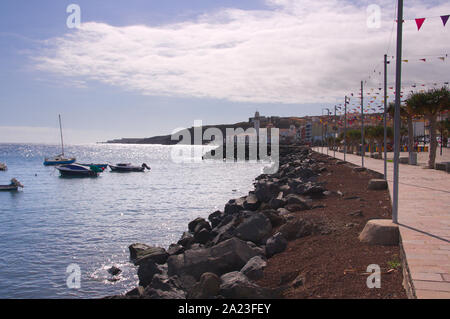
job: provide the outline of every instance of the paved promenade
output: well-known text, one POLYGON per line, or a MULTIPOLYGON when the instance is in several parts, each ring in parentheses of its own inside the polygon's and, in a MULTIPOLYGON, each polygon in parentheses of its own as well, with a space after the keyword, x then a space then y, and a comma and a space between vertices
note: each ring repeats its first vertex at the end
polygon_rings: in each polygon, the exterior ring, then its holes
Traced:
MULTIPOLYGON (((400 164, 399 169, 400 180, 399 185, 399 205, 398 218, 402 243, 411 277, 413 291, 417 298, 450 298, 450 174, 445 172, 422 167, 400 164)), ((384 161, 365 157, 364 162, 366 168, 384 174, 384 161)), ((393 163, 387 162, 387 174, 390 194, 392 200, 393 188, 393 163)), ((361 166, 361 156, 347 154, 345 161, 361 166)), ((336 151, 336 158, 343 159, 344 154, 336 151)), ((322 148, 315 146, 314 151, 321 152, 322 148)), ((333 156, 333 151, 328 151, 328 155, 333 156)), ((325 147, 323 154, 327 154, 325 147)))

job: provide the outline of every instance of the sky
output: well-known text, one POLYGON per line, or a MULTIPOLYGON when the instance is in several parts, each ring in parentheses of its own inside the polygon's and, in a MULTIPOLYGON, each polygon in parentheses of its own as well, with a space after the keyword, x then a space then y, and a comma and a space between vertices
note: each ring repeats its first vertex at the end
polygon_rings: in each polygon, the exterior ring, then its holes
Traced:
MULTIPOLYGON (((1 0, 0 6, 0 143, 59 143, 58 114, 62 114, 65 142, 69 144, 95 142, 124 137, 145 137, 168 134, 181 127, 191 127, 196 119, 208 125, 246 121, 257 110, 263 115, 296 116, 319 115, 325 107, 331 108, 352 92, 358 92, 361 80, 365 80, 365 90, 378 88, 382 79, 383 55, 395 56, 396 1, 378 0, 367 1, 333 0, 170 0, 165 1, 141 0, 42 0, 38 1, 16 0, 1 0), (67 6, 77 4, 82 12, 80 28, 69 28, 67 6), (379 25, 373 23, 374 12, 368 6, 376 4, 380 10, 379 25)), ((405 2, 404 14, 403 57, 409 61, 402 64, 404 85, 442 83, 449 80, 449 63, 446 54, 450 53, 449 22, 445 28, 439 16, 450 14, 450 3, 446 1, 412 1, 405 2), (413 19, 427 17, 419 32, 413 19)), ((395 61, 391 61, 388 71, 389 85, 393 85, 395 61)))

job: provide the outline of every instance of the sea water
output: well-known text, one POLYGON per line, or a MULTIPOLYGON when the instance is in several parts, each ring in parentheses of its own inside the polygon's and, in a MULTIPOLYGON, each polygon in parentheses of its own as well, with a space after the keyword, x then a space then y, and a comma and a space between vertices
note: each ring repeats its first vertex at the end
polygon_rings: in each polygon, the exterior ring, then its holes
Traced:
POLYGON ((58 145, 0 144, 0 161, 8 164, 8 170, 0 173, 0 184, 8 184, 11 178, 16 177, 26 188, 17 192, 0 192, 0 298, 95 298, 124 293, 137 285, 136 268, 129 261, 128 245, 139 242, 166 248, 178 240, 190 221, 199 216, 205 218, 216 210, 221 210, 229 199, 246 195, 252 188, 253 179, 262 172, 263 165, 254 163, 227 163, 220 161, 174 161, 172 153, 174 146, 147 145, 99 144, 67 146, 65 152, 66 156, 76 156, 79 163, 147 163, 152 169, 143 173, 112 173, 108 169, 96 178, 62 178, 56 168, 43 166, 44 157, 58 154, 60 150, 58 145), (70 284, 68 266, 73 264, 79 267, 81 275, 79 289, 70 284), (107 271, 113 264, 121 269, 122 273, 114 279, 107 271))

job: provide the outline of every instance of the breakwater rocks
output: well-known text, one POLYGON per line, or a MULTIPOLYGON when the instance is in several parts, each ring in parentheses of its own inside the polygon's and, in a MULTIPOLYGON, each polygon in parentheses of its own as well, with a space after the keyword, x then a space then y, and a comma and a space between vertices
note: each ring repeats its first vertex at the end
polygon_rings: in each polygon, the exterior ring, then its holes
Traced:
POLYGON ((285 250, 289 241, 314 234, 331 232, 319 219, 302 217, 301 211, 314 209, 314 200, 326 193, 325 186, 317 182, 317 176, 325 170, 323 163, 310 158, 310 149, 302 147, 280 148, 280 167, 277 173, 269 175, 263 174, 257 177, 254 184, 255 188, 246 196, 231 200, 225 205, 224 210, 211 213, 207 220, 199 217, 188 224, 188 229, 177 242, 172 244, 166 249, 138 243, 129 246, 131 260, 138 268, 139 286, 122 296, 113 296, 117 298, 185 298, 189 299, 210 298, 281 298, 284 290, 295 282, 273 289, 258 286, 254 281, 263 277, 263 271, 267 264, 267 259, 285 250))

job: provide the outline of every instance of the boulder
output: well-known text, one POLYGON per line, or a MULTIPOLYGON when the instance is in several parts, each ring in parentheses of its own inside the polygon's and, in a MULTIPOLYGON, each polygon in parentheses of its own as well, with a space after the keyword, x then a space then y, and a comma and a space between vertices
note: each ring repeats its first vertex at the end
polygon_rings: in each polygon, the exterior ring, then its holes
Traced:
POLYGON ((164 264, 168 258, 168 254, 164 248, 158 247, 149 246, 144 244, 133 244, 129 246, 130 254, 130 260, 136 265, 141 264, 144 259, 151 259, 159 264, 164 264))
POLYGON ((268 239, 266 243, 266 253, 267 257, 270 257, 285 250, 287 246, 287 240, 283 237, 282 233, 278 232, 273 236, 268 239))
POLYGON ((210 231, 205 228, 203 228, 199 231, 195 232, 194 237, 194 238, 196 242, 201 244, 205 244, 209 241, 213 239, 213 235, 210 231))
POLYGON ((144 287, 140 286, 137 286, 137 287, 129 291, 125 294, 125 296, 132 297, 140 297, 144 295, 144 291, 145 291, 144 287))
POLYGON ((359 236, 360 241, 363 242, 374 245, 398 245, 399 241, 399 229, 398 224, 393 223, 391 219, 374 219, 368 221, 365 226, 363 230, 359 236))
POLYGON ((280 192, 277 197, 272 198, 269 203, 270 207, 274 209, 277 209, 283 207, 286 203, 284 199, 283 198, 283 192, 280 192))
POLYGON ((211 247, 192 250, 187 250, 182 254, 170 256, 167 262, 169 275, 188 275, 194 277, 197 281, 204 272, 212 272, 219 276, 227 272, 241 269, 250 258, 254 257, 257 253, 246 242, 234 237, 211 247))
POLYGON ((255 195, 259 201, 265 202, 269 202, 271 198, 278 195, 279 191, 279 186, 276 184, 272 182, 264 181, 259 181, 255 183, 255 195))
POLYGON ((263 277, 263 273, 264 269, 267 265, 267 263, 264 259, 259 256, 254 256, 256 257, 251 258, 246 264, 240 271, 241 272, 248 278, 252 280, 257 280, 263 277))
POLYGON ((297 205, 296 210, 305 210, 310 209, 310 204, 308 204, 312 201, 301 196, 293 194, 291 194, 286 197, 287 203, 288 204, 286 207, 289 211, 293 211, 287 206, 297 205))
POLYGON ((176 243, 186 248, 188 248, 193 244, 195 243, 195 240, 192 234, 188 232, 184 232, 182 236, 178 242, 176 243))
POLYGON ((144 259, 140 265, 139 265, 137 273, 138 275, 139 281, 139 285, 145 287, 150 284, 155 274, 161 274, 161 270, 157 267, 156 261, 155 263, 152 259, 144 259))
POLYGON ((372 179, 369 181, 368 188, 370 190, 385 190, 388 188, 388 184, 386 180, 382 179, 372 179))
POLYGON ((262 243, 269 237, 272 230, 272 226, 270 220, 262 213, 252 213, 244 217, 242 222, 236 227, 235 232, 235 236, 245 241, 251 241, 255 243, 262 243))
POLYGON ((210 272, 205 272, 200 278, 200 280, 191 290, 188 295, 188 299, 209 299, 214 297, 218 295, 220 291, 220 287, 221 281, 219 277, 215 274, 210 272))
POLYGON ((183 246, 178 244, 171 244, 168 249, 167 252, 169 255, 176 255, 184 252, 184 250, 185 250, 183 246))
POLYGON ((274 296, 271 289, 263 288, 249 281, 249 279, 242 273, 238 271, 227 273, 221 276, 220 294, 226 298, 231 299, 262 299, 273 298, 274 296))
POLYGON ((192 221, 188 224, 188 228, 191 233, 199 232, 200 230, 204 228, 208 230, 211 230, 211 226, 209 224, 204 218, 199 217, 192 221))
POLYGON ((243 198, 233 199, 231 200, 225 205, 224 212, 227 215, 231 215, 236 214, 245 209, 244 208, 245 197, 241 197, 243 198))
POLYGON ((115 276, 121 273, 122 271, 122 270, 115 266, 113 266, 107 270, 112 276, 115 276))
POLYGON ((186 294, 181 285, 178 281, 176 277, 169 277, 165 275, 155 274, 150 284, 145 288, 144 295, 149 298, 154 299, 186 299, 186 294))
POLYGON ((279 228, 279 232, 288 240, 292 240, 304 237, 321 232, 321 228, 320 225, 316 224, 313 220, 305 218, 295 218, 287 221, 284 225, 279 228))
POLYGON ((210 221, 212 229, 219 225, 224 216, 224 213, 220 211, 216 211, 214 212, 208 216, 208 220, 210 221))
POLYGON ((263 210, 262 213, 270 220, 272 227, 276 227, 282 225, 285 221, 285 219, 279 215, 277 211, 272 209, 267 209, 269 210, 263 210))
POLYGON ((260 203, 255 195, 251 193, 247 196, 243 206, 245 210, 256 211, 258 208, 260 203))

